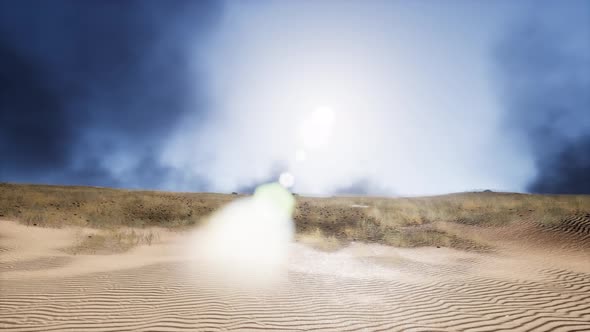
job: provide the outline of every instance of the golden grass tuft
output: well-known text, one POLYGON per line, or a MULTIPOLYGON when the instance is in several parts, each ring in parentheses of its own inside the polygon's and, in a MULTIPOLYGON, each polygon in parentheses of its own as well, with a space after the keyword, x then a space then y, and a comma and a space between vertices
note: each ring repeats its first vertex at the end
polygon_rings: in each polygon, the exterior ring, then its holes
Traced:
POLYGON ((146 245, 150 246, 160 240, 159 234, 155 231, 151 229, 142 230, 118 228, 119 229, 98 230, 87 232, 80 230, 76 236, 78 241, 74 246, 64 249, 67 253, 76 255, 79 254, 112 254, 125 252, 134 247, 140 245, 146 245))
POLYGON ((319 227, 314 230, 309 232, 301 233, 296 235, 296 241, 311 247, 315 249, 327 252, 332 252, 337 250, 343 247, 344 243, 332 235, 323 234, 319 227))

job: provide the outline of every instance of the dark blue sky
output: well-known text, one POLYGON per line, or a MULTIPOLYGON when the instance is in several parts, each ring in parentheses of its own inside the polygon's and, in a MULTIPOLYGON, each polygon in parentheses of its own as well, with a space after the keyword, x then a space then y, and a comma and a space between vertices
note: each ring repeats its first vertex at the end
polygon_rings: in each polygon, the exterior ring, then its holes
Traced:
POLYGON ((187 82, 187 55, 182 34, 189 29, 194 40, 205 39, 219 18, 221 9, 219 3, 203 1, 46 1, 0 1, 0 151, 2 155, 0 179, 6 181, 39 182, 158 188, 162 178, 170 176, 170 171, 156 160, 157 151, 161 148, 161 139, 170 134, 186 109, 187 94, 199 94, 200 87, 187 82), (134 156, 136 163, 122 180, 100 161, 121 150, 134 156))
POLYGON ((0 1, 0 181, 88 185, 177 190, 224 191, 244 189, 288 171, 295 175, 296 190, 315 193, 424 194, 487 188, 547 193, 590 193, 590 1, 479 2, 451 1, 388 2, 384 1, 344 2, 218 1, 0 1), (312 108, 330 106, 330 127, 306 116, 312 108))

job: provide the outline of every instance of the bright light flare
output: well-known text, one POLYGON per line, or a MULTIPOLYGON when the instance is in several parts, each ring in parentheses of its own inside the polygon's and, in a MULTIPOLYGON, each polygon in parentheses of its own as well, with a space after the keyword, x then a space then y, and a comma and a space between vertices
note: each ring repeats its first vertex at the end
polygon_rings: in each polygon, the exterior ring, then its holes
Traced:
POLYGON ((333 128, 335 117, 334 111, 328 107, 319 107, 311 113, 310 117, 303 122, 300 128, 300 135, 304 145, 309 148, 320 148, 325 146, 329 143, 333 133, 333 128))
POLYGON ((303 162, 307 160, 307 155, 304 149, 297 149, 295 153, 295 160, 298 162, 303 162))
POLYGON ((323 107, 319 107, 313 112, 312 117, 313 121, 319 124, 327 125, 331 125, 333 123, 334 119, 334 111, 329 107, 321 106, 323 107))
POLYGON ((295 181, 295 177, 290 173, 289 172, 285 172, 281 174, 280 173, 279 182, 282 186, 286 188, 290 188, 294 185, 295 181))
POLYGON ((196 263, 195 268, 203 269, 213 273, 218 281, 224 281, 227 286, 254 288, 268 286, 281 279, 287 261, 289 248, 294 235, 294 227, 291 217, 294 207, 294 199, 291 193, 277 183, 260 186, 253 196, 234 201, 210 217, 206 225, 193 236, 190 248, 196 263))

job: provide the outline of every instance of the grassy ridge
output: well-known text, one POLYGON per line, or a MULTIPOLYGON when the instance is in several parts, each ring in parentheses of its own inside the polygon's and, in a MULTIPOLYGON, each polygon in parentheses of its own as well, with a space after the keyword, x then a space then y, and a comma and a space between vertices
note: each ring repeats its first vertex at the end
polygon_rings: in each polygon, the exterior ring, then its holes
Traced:
POLYGON ((482 245, 472 240, 448 233, 445 229, 439 227, 438 222, 447 222, 484 227, 502 226, 525 218, 544 224, 560 224, 566 216, 590 213, 590 196, 578 195, 535 195, 508 193, 475 192, 426 197, 400 198, 353 197, 323 198, 299 198, 295 217, 297 230, 302 233, 314 228, 322 234, 340 239, 349 239, 370 242, 375 242, 404 247, 429 246, 441 246, 465 249, 484 249, 482 245))
MULTIPOLYGON (((505 193, 479 192, 427 197, 405 198, 342 197, 322 198, 297 197, 297 205, 294 217, 298 234, 314 234, 337 241, 358 241, 375 242, 404 247, 427 246, 442 246, 460 248, 481 248, 479 244, 446 231, 436 226, 437 222, 451 222, 486 227, 504 225, 526 217, 544 224, 558 224, 566 215, 590 213, 590 196, 558 195, 532 195, 505 193)), ((133 191, 105 188, 32 185, 0 184, 0 219, 13 219, 28 224, 50 227, 73 225, 101 228, 157 226, 171 228, 181 228, 196 225, 205 217, 229 202, 240 197, 236 195, 201 193, 178 193, 147 191, 133 191)))
POLYGON ((106 188, 33 185, 0 184, 0 218, 15 219, 28 224, 35 223, 40 226, 59 227, 66 225, 86 226, 99 228, 117 226, 143 227, 147 226, 178 227, 195 225, 202 218, 232 200, 235 196, 219 194, 183 193, 176 193, 149 191, 134 191, 106 188))

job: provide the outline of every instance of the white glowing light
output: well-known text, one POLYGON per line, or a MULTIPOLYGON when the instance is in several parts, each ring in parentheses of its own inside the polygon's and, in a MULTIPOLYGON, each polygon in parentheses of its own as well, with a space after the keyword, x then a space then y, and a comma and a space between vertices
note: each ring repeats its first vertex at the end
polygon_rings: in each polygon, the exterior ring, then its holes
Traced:
POLYGON ((318 148, 323 147, 329 143, 332 135, 335 116, 334 111, 328 107, 319 107, 313 111, 309 118, 304 121, 300 128, 300 133, 304 146, 311 148, 318 148))
POLYGON ((294 177, 291 173, 287 172, 283 172, 285 173, 280 174, 279 178, 279 182, 283 187, 288 188, 292 187, 293 186, 295 182, 295 178, 294 177))
POLYGON ((218 281, 226 281, 228 286, 247 287, 255 287, 266 286, 280 278, 288 257, 289 246, 293 238, 294 228, 291 217, 295 202, 292 194, 279 185, 275 183, 259 187, 253 196, 236 200, 211 216, 206 225, 196 233, 192 239, 191 249, 198 264, 193 265, 197 268, 209 270, 220 278, 218 281))
POLYGON ((313 120, 318 123, 320 124, 324 124, 331 125, 334 120, 334 111, 329 107, 321 106, 323 107, 318 107, 312 115, 313 120))
POLYGON ((307 157, 305 150, 301 149, 297 149, 295 153, 295 160, 298 162, 302 162, 306 161, 307 157))

